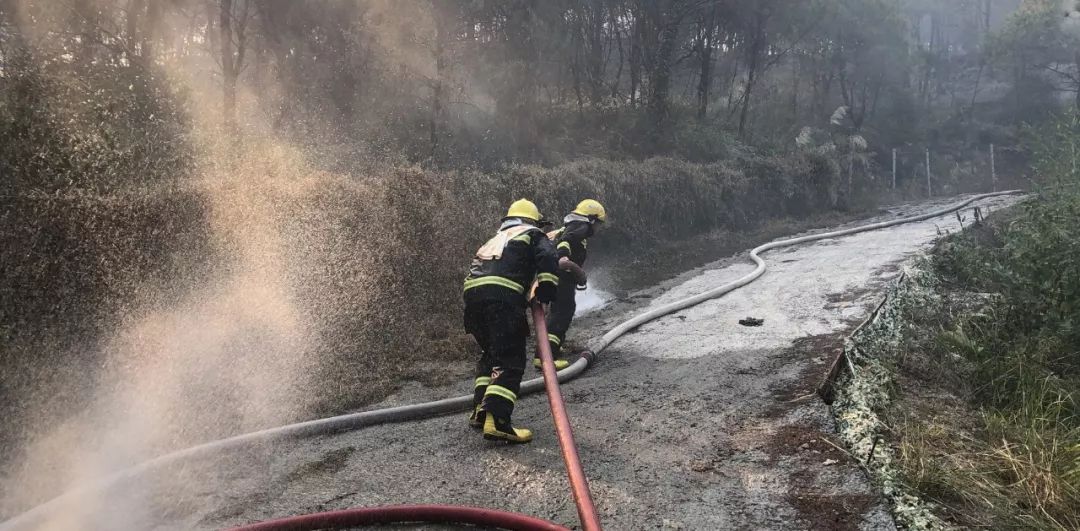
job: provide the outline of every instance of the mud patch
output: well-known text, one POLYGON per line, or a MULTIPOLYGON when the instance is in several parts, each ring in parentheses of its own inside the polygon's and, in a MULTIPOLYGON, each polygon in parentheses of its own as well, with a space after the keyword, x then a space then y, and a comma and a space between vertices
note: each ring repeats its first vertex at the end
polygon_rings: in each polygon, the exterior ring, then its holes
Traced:
POLYGON ((710 455, 703 457, 691 459, 685 463, 686 468, 691 471, 701 473, 714 472, 723 467, 733 456, 737 455, 739 451, 726 436, 717 439, 714 444, 710 455))
POLYGON ((290 482, 299 480, 313 476, 327 474, 332 474, 341 470, 346 466, 348 458, 357 450, 352 446, 346 447, 326 452, 322 457, 316 460, 305 463, 295 468, 285 476, 285 482, 290 482))
POLYGON ((861 299, 878 292, 880 289, 876 286, 870 286, 854 289, 840 293, 831 293, 826 296, 827 304, 823 307, 826 309, 834 309, 848 307, 857 305, 861 299))
POLYGON ((842 495, 823 495, 811 491, 797 490, 787 495, 787 500, 798 512, 800 516, 812 529, 833 531, 848 530, 858 530, 866 514, 876 502, 873 496, 860 494, 842 495))
POLYGON ((270 493, 265 492, 255 492, 245 496, 235 496, 222 501, 220 506, 204 515, 199 522, 202 525, 224 526, 224 523, 236 520, 253 506, 256 506, 268 503, 271 499, 270 493))
POLYGON ((769 417, 780 416, 790 409, 791 403, 814 397, 819 383, 829 369, 831 363, 842 351, 844 333, 830 333, 796 339, 782 358, 790 360, 800 360, 804 364, 798 376, 793 380, 773 389, 770 395, 777 403, 764 414, 769 417))
POLYGON ((902 269, 901 264, 887 264, 874 271, 879 277, 892 275, 893 274, 898 274, 902 269))
POLYGON ((792 456, 802 453, 809 453, 822 460, 832 460, 838 462, 849 458, 848 454, 839 450, 839 443, 834 441, 830 444, 826 439, 827 436, 818 427, 795 424, 781 427, 769 439, 764 446, 764 450, 773 461, 780 457, 787 456, 792 456))

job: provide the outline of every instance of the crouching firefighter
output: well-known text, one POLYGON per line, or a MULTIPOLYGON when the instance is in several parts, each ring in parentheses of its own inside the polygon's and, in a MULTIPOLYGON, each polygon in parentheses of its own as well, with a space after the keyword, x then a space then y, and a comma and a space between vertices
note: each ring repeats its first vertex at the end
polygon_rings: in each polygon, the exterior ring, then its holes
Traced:
POLYGON ((511 418, 526 364, 526 344, 529 332, 526 310, 528 303, 526 289, 536 281, 535 298, 542 303, 550 303, 556 296, 558 281, 555 245, 538 226, 542 215, 532 202, 524 199, 512 203, 496 235, 477 251, 464 284, 464 323, 466 332, 472 335, 482 349, 482 356, 477 366, 474 393, 474 405, 469 425, 483 429, 484 438, 522 443, 532 441, 532 431, 512 426, 511 418))
MULTIPOLYGON (((548 338, 553 355, 556 370, 562 370, 569 365, 561 350, 576 310, 575 291, 586 290, 587 276, 583 268, 587 254, 587 239, 594 234, 598 226, 606 221, 606 210, 597 200, 587 199, 580 202, 574 210, 564 218, 563 227, 548 234, 556 245, 559 265, 559 281, 556 299, 551 305, 547 318, 548 338)), ((532 362, 537 369, 542 367, 538 353, 532 362)))

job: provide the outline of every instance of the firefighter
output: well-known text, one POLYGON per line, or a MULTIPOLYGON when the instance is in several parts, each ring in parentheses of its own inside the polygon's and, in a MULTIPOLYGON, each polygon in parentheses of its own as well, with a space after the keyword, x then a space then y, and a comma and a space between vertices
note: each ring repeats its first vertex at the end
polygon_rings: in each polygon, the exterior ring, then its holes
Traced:
MULTIPOLYGON (((597 200, 587 199, 580 202, 574 210, 564 218, 564 226, 548 235, 556 244, 559 263, 559 285, 556 300, 552 303, 547 317, 548 337, 556 370, 560 370, 568 366, 569 362, 562 357, 561 348, 576 310, 575 291, 587 289, 587 275, 583 269, 587 253, 587 239, 594 234, 598 226, 606 221, 606 210, 597 200)), ((538 356, 533 361, 535 368, 541 368, 541 361, 538 356)))
POLYGON ((531 442, 532 432, 527 429, 513 427, 511 417, 526 364, 526 343, 530 331, 525 311, 529 304, 525 290, 536 282, 535 299, 547 305, 555 298, 559 279, 555 245, 539 227, 541 215, 535 204, 522 198, 511 205, 496 235, 477 251, 464 284, 465 328, 481 346, 482 356, 477 366, 474 390, 474 405, 470 420, 471 427, 482 428, 484 438, 519 443, 531 442))

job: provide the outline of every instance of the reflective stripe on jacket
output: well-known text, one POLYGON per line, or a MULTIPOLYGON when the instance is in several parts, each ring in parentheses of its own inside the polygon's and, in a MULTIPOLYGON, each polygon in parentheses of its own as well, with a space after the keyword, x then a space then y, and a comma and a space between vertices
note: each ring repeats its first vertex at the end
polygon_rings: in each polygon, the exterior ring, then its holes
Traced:
POLYGON ((512 299, 522 303, 527 302, 525 291, 535 280, 539 285, 535 296, 542 302, 549 302, 554 299, 558 282, 557 254, 554 245, 539 228, 513 219, 503 224, 498 233, 477 251, 472 262, 469 274, 463 285, 465 292, 475 291, 494 297, 512 299))

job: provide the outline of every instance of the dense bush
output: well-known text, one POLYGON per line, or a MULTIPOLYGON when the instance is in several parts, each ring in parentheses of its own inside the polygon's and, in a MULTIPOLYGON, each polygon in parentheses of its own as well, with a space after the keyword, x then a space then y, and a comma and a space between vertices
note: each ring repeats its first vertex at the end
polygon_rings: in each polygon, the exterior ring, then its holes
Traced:
POLYGON ((500 172, 458 171, 428 171, 417 168, 388 168, 380 178, 362 186, 347 178, 322 182, 310 195, 282 209, 284 232, 292 234, 290 253, 307 257, 294 272, 295 289, 325 344, 321 355, 335 388, 318 397, 319 408, 339 409, 378 397, 404 378, 432 379, 431 365, 469 358, 471 343, 460 332, 461 282, 471 254, 494 231, 509 202, 522 196, 535 199, 547 217, 558 222, 583 197, 597 197, 606 204, 612 219, 594 246, 602 254, 637 253, 659 240, 672 241, 723 228, 748 228, 775 217, 806 215, 831 209, 836 178, 831 165, 818 156, 762 157, 711 164, 697 164, 671 159, 652 159, 641 162, 589 159, 547 168, 536 166, 511 166, 500 172))
POLYGON ((182 107, 183 95, 175 92, 164 78, 146 70, 115 65, 71 66, 33 56, 6 34, 0 41, 4 48, 4 71, 0 78, 0 176, 0 193, 26 193, 30 191, 52 191, 73 187, 85 190, 111 191, 175 178, 186 173, 193 161, 189 145, 190 123, 182 107))
POLYGON ((4 383, 0 388, 0 414, 10 427, 0 434, 0 447, 22 431, 28 404, 35 404, 38 413, 66 415, 85 401, 95 384, 95 376, 104 361, 97 342, 112 333, 126 316, 146 311, 147 306, 179 300, 186 291, 203 279, 217 255, 208 246, 209 236, 203 199, 188 189, 161 186, 157 190, 102 195, 71 189, 61 193, 35 193, 0 197, 0 357, 4 383))
POLYGON ((942 343, 972 363, 971 391, 974 402, 985 411, 985 447, 972 476, 979 478, 964 487, 974 499, 986 500, 992 507, 991 517, 1008 525, 1054 529, 1080 526, 1080 385, 1080 268, 1080 183, 1075 148, 1080 135, 1072 118, 1036 130, 1030 139, 1041 183, 1036 196, 1023 204, 1010 217, 947 240, 940 246, 934 263, 945 276, 966 289, 1000 294, 988 311, 965 316, 957 328, 942 335, 942 343))
POLYGON ((179 182, 193 170, 193 153, 188 140, 192 126, 182 107, 186 98, 153 72, 116 61, 70 64, 55 56, 32 53, 21 35, 4 25, 0 35, 4 64, 0 80, 0 316, 0 366, 5 380, 0 387, 0 417, 8 420, 9 428, 0 432, 0 447, 23 430, 24 404, 37 403, 41 413, 67 412, 85 400, 101 362, 96 341, 113 330, 125 316, 154 300, 174 300, 216 259, 207 247, 208 236, 203 199, 179 182))
MULTIPOLYGON (((1003 327, 1000 331, 1009 343, 1023 342, 1023 338, 1053 338, 1069 345, 1080 345, 1080 269, 1071 266, 1080 262, 1080 174, 1074 166, 1076 160, 1073 147, 1080 137, 1072 124, 1060 122, 1040 130, 1032 137, 1037 168, 1042 180, 1036 197, 1022 205, 1018 214, 995 232, 990 242, 979 240, 985 233, 975 232, 952 241, 943 250, 938 260, 939 267, 948 274, 979 289, 1001 293, 1005 302, 999 324, 1003 327)), ((1049 361, 1048 369, 1059 375, 1080 376, 1080 352, 1072 347, 1049 361)))
MULTIPOLYGON (((25 376, 12 390, 66 385, 62 378, 42 378, 41 366, 95 366, 103 355, 93 344, 114 334, 126 316, 177 303, 207 282, 251 264, 282 269, 285 297, 298 308, 317 342, 298 355, 315 356, 323 376, 308 397, 311 408, 335 411, 379 398, 404 378, 430 378, 431 365, 470 357, 469 343, 460 332, 460 284, 471 253, 497 226, 507 204, 517 197, 535 198, 547 216, 557 221, 585 196, 601 198, 611 213, 611 222, 598 242, 602 253, 634 252, 655 241, 686 238, 720 228, 747 228, 771 218, 803 215, 830 209, 836 179, 832 166, 816 155, 751 158, 699 165, 669 158, 639 162, 590 159, 549 168, 513 165, 500 172, 438 171, 388 166, 377 178, 324 173, 308 175, 282 173, 282 169, 256 163, 254 155, 241 161, 252 166, 238 172, 250 183, 150 187, 140 193, 78 193, 18 195, 5 201, 2 240, 4 302, 0 316, 5 367, 25 376), (276 244, 246 258, 246 238, 264 238, 263 232, 276 235, 276 244), (71 358, 74 343, 83 343, 82 361, 71 358), (241 219, 235 209, 261 210, 241 219), (38 354, 48 344, 49 355, 38 354)), ((33 394, 3 401, 16 409, 33 394)))

